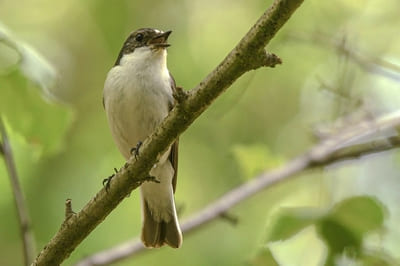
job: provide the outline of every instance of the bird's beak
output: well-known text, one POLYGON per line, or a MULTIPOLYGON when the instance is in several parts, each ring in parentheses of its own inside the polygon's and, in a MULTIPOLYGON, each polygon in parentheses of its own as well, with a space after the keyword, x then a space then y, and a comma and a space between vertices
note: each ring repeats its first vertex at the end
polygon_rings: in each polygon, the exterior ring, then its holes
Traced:
POLYGON ((168 30, 170 31, 168 31, 158 34, 147 42, 149 43, 147 44, 151 45, 156 48, 165 48, 170 46, 171 45, 167 43, 167 40, 172 31, 168 30))

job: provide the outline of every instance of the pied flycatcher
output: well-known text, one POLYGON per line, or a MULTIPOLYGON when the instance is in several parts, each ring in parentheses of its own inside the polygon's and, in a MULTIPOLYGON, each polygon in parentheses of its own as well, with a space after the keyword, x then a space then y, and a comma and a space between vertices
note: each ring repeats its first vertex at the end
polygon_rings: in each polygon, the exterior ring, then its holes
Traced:
MULTIPOLYGON (((169 45, 167 41, 171 31, 164 32, 159 30, 148 28, 142 28, 130 34, 123 46, 113 68, 109 71, 106 79, 103 94, 103 102, 113 138, 123 156, 128 160, 131 155, 132 148, 149 136, 164 119, 168 114, 174 104, 173 92, 176 86, 173 78, 167 68, 167 53, 166 49, 169 45)), ((147 247, 160 247, 165 244, 175 248, 181 247, 182 241, 182 235, 179 225, 174 200, 174 195, 177 179, 177 165, 178 141, 176 141, 152 168, 149 174, 155 177, 158 182, 146 182, 141 185, 142 211, 142 232, 141 237, 143 244, 147 247)))

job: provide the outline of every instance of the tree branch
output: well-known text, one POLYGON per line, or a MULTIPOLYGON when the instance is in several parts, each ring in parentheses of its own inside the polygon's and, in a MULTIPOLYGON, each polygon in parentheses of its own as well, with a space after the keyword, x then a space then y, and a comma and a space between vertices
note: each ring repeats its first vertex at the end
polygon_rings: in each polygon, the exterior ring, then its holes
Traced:
POLYGON ((328 35, 321 32, 317 32, 311 35, 300 34, 298 33, 294 34, 290 34, 288 37, 296 42, 300 41, 307 42, 313 42, 319 45, 322 45, 326 47, 332 47, 336 49, 338 53, 342 54, 348 57, 365 71, 375 74, 381 75, 386 78, 399 82, 400 80, 400 66, 375 56, 370 56, 367 54, 361 52, 357 49, 351 48, 346 41, 345 36, 343 36, 343 39, 338 40, 332 39, 331 35, 328 35))
POLYGON ((20 229, 23 245, 24 261, 24 265, 30 265, 34 259, 36 253, 34 236, 33 236, 31 224, 29 216, 23 195, 20 184, 13 157, 12 151, 4 125, 0 115, 0 133, 2 137, 2 141, 0 144, 0 155, 3 155, 9 176, 18 215, 18 218, 20 229))
POLYGON ((58 265, 65 260, 81 241, 134 189, 147 179, 148 172, 157 160, 168 148, 177 137, 188 128, 199 115, 222 93, 237 79, 245 72, 269 64, 274 67, 280 60, 265 60, 266 56, 261 58, 260 53, 265 53, 264 48, 304 0, 275 0, 273 4, 259 19, 256 23, 238 44, 216 68, 195 88, 188 93, 187 98, 176 105, 171 111, 169 115, 153 134, 143 142, 139 159, 131 158, 127 162, 114 177, 111 182, 111 186, 107 192, 103 189, 97 193, 95 197, 79 212, 64 221, 60 229, 40 253, 32 265, 58 265))
MULTIPOLYGON (((336 136, 321 142, 280 168, 262 174, 230 191, 184 221, 181 227, 184 234, 198 229, 212 221, 219 218, 223 215, 230 209, 248 198, 265 189, 313 168, 326 166, 330 164, 345 160, 357 158, 373 153, 389 150, 400 146, 400 135, 381 138, 359 144, 349 144, 349 142, 358 142, 362 139, 387 130, 400 127, 400 111, 369 121, 365 121, 355 126, 350 127, 344 130, 336 136)), ((76 264, 78 266, 91 266, 108 265, 126 258, 147 251, 137 238, 100 252, 84 259, 76 264)))

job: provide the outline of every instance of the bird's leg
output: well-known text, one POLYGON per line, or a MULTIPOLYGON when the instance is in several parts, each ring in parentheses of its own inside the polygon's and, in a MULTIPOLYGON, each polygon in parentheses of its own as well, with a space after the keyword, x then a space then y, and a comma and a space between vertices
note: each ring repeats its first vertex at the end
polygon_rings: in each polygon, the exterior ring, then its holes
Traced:
POLYGON ((180 104, 181 103, 187 99, 188 95, 188 94, 182 87, 178 86, 173 91, 173 98, 175 99, 176 103, 180 104))
POLYGON ((139 141, 136 145, 137 146, 133 147, 130 151, 130 154, 135 156, 136 161, 137 160, 139 155, 139 150, 143 143, 141 142, 143 141, 139 141))
POLYGON ((118 171, 116 168, 114 168, 115 174, 113 174, 107 178, 103 179, 103 182, 102 183, 106 190, 107 193, 110 187, 110 184, 112 179, 118 171))
POLYGON ((161 183, 160 179, 159 181, 155 176, 150 176, 152 175, 148 176, 147 180, 146 181, 158 183, 161 183))

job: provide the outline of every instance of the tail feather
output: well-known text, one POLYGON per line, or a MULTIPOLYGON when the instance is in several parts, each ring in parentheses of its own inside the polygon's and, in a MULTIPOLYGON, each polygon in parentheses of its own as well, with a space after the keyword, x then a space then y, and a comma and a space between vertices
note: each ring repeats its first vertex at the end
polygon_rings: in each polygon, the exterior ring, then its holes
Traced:
POLYGON ((147 247, 151 247, 158 248, 166 244, 174 248, 179 248, 182 243, 182 235, 175 212, 173 213, 173 217, 167 222, 162 220, 160 221, 156 221, 151 214, 151 212, 145 200, 143 200, 143 219, 142 236, 141 236, 143 244, 147 247))

